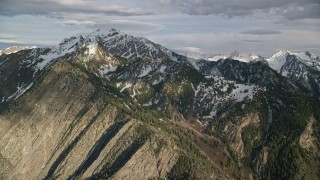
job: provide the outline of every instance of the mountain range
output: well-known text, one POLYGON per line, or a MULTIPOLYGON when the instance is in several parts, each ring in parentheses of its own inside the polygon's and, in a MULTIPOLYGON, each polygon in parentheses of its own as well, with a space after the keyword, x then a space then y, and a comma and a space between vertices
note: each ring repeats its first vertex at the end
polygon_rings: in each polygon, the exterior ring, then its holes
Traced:
POLYGON ((1 53, 0 59, 0 178, 7 179, 142 179, 155 178, 184 179, 318 179, 320 175, 320 158, 319 154, 320 140, 320 57, 308 52, 294 53, 284 49, 268 58, 249 53, 234 52, 229 55, 219 55, 203 58, 194 58, 176 53, 145 38, 131 36, 115 29, 108 30, 98 29, 86 35, 81 35, 64 39, 59 45, 49 48, 35 48, 15 49, 11 52, 1 53))

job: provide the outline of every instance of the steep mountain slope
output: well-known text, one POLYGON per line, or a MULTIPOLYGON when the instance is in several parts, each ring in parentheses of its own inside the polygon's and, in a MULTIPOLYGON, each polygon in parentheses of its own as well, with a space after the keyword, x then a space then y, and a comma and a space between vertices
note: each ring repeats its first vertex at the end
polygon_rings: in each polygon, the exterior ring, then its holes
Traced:
POLYGON ((186 141, 178 131, 171 135, 169 130, 161 129, 161 122, 150 113, 138 113, 139 106, 133 102, 124 100, 111 93, 108 95, 99 85, 96 81, 76 67, 76 65, 63 62, 54 65, 46 72, 37 78, 33 87, 16 103, 12 104, 9 111, 7 111, 0 116, 1 132, 1 178, 36 179, 46 179, 57 178, 62 179, 79 177, 86 178, 100 178, 111 177, 116 179, 135 178, 144 179, 154 177, 162 178, 181 175, 192 178, 210 177, 214 171, 216 173, 213 177, 224 176, 219 169, 215 170, 211 162, 191 144, 188 150, 181 147, 186 141), (194 168, 185 172, 179 172, 180 161, 187 162, 194 168))
MULTIPOLYGON (((146 39, 134 37, 113 29, 109 31, 97 30, 87 35, 67 38, 54 48, 24 50, 13 54, 0 56, 0 82, 1 111, 0 118, 0 152, 2 176, 21 179, 26 178, 104 178, 109 177, 122 179, 136 177, 142 178, 197 179, 223 179, 236 178, 273 179, 304 178, 315 179, 319 177, 320 166, 319 161, 320 103, 315 89, 309 89, 293 76, 287 76, 274 64, 282 62, 280 58, 252 60, 238 54, 231 57, 213 61, 198 60, 179 55, 146 39), (236 57, 246 58, 240 61, 236 57), (35 161, 34 166, 28 165, 35 161)), ((319 73, 315 66, 310 66, 310 61, 318 62, 316 58, 309 60, 302 60, 300 55, 290 59, 286 56, 283 66, 293 59, 308 68, 301 69, 301 73, 319 73)), ((291 73, 299 73, 292 69, 291 73)))
POLYGON ((35 71, 36 63, 40 61, 39 57, 41 53, 45 52, 45 49, 34 49, 30 50, 23 50, 16 53, 11 54, 7 55, 0 55, 0 76, 1 80, 0 83, 0 107, 11 101, 17 98, 25 92, 29 88, 32 86, 33 79, 35 75, 35 71))
POLYGON ((114 71, 121 62, 112 57, 118 57, 127 58, 131 60, 138 58, 148 59, 149 65, 144 63, 144 69, 141 70, 140 76, 143 76, 154 68, 160 68, 161 61, 170 60, 177 60, 185 57, 176 54, 163 47, 152 42, 144 38, 138 38, 127 35, 115 29, 108 31, 98 29, 88 35, 68 38, 62 41, 59 45, 52 48, 43 49, 37 48, 30 50, 19 51, 18 53, 0 56, 0 75, 3 80, 0 83, 4 83, 1 87, 6 89, 0 89, 0 99, 2 104, 8 102, 23 90, 30 86, 32 79, 36 77, 38 73, 51 64, 63 58, 70 59, 74 58, 74 56, 81 56, 79 60, 86 65, 91 62, 92 59, 96 59, 100 62, 95 61, 96 65, 94 71, 98 74, 104 75, 109 72, 114 71), (14 76, 22 74, 23 79, 14 76), (107 57, 109 61, 102 61, 100 60, 107 57), (12 59, 16 59, 14 64, 12 59))
POLYGON ((296 82, 303 87, 309 90, 311 93, 319 98, 320 92, 320 58, 314 55, 309 52, 299 53, 293 53, 289 51, 283 50, 277 53, 268 59, 267 60, 271 68, 275 70, 282 75, 291 79, 296 82))

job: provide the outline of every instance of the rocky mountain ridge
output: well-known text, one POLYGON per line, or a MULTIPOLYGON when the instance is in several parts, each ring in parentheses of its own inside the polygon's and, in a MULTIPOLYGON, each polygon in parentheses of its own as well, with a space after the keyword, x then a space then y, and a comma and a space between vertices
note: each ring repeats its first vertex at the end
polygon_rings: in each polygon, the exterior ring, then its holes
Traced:
POLYGON ((173 52, 144 38, 133 37, 114 29, 107 31, 99 29, 89 34, 65 39, 59 45, 52 48, 36 48, 0 56, 0 105, 1 109, 0 120, 1 132, 4 138, 0 139, 1 165, 1 177, 8 178, 94 178, 149 178, 153 177, 174 179, 179 178, 203 179, 212 178, 226 179, 239 177, 259 179, 270 178, 317 178, 319 167, 318 157, 319 147, 319 72, 317 65, 319 58, 312 54, 278 53, 268 59, 253 59, 239 60, 234 57, 245 57, 236 53, 231 57, 211 61, 186 57, 173 52), (43 154, 44 159, 38 159, 35 154, 43 154), (27 166, 33 161, 38 163, 33 166, 27 166), (149 157, 142 161, 142 154, 149 157), (29 136, 21 137, 26 131, 29 136), (114 144, 119 138, 122 143, 114 144))
POLYGON ((13 47, 9 47, 5 49, 1 50, 0 51, 0 55, 4 54, 8 54, 15 53, 22 50, 29 49, 38 48, 35 46, 11 46, 13 47))

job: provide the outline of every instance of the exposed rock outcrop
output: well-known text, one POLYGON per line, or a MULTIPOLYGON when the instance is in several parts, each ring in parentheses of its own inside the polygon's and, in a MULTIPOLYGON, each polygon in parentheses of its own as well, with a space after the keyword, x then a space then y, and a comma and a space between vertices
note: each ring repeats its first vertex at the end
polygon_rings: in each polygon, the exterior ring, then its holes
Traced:
POLYGON ((261 151, 256 156, 252 162, 253 166, 253 171, 257 173, 258 174, 262 172, 263 170, 263 169, 268 161, 268 158, 270 149, 267 147, 263 147, 261 151))
POLYGON ((314 117, 310 117, 310 119, 306 127, 300 137, 299 142, 300 146, 305 149, 311 149, 316 147, 315 141, 316 143, 316 138, 314 134, 313 124, 317 122, 316 121, 314 117))
POLYGON ((231 123, 225 126, 224 132, 228 137, 231 141, 231 147, 233 151, 237 154, 239 158, 241 158, 245 156, 244 149, 244 144, 243 142, 241 132, 242 134, 243 129, 252 124, 256 124, 260 122, 258 114, 248 114, 248 115, 244 117, 240 120, 238 125, 232 124, 231 123))
POLYGON ((19 104, 13 106, 11 110, 0 116, 0 130, 1 134, 0 145, 0 169, 1 177, 5 179, 47 179, 51 178, 64 179, 76 177, 113 177, 117 179, 129 179, 133 177, 140 179, 146 179, 152 177, 158 177, 165 178, 177 160, 178 151, 172 146, 165 145, 160 146, 161 142, 169 142, 168 138, 159 135, 142 123, 129 117, 122 119, 117 118, 118 109, 114 106, 87 80, 87 76, 67 63, 61 63, 54 66, 45 76, 42 80, 38 79, 37 85, 32 89, 21 99, 19 104))

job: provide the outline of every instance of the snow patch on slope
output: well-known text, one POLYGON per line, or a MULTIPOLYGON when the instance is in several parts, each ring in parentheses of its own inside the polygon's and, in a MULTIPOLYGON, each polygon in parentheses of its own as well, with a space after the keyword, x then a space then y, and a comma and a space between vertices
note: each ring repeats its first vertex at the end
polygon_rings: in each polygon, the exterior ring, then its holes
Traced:
POLYGON ((200 60, 195 59, 191 58, 187 58, 187 60, 196 70, 200 70, 200 68, 198 64, 200 60))
POLYGON ((120 91, 121 93, 126 89, 130 88, 134 85, 131 83, 125 83, 125 85, 120 91))
POLYGON ((145 76, 149 74, 152 70, 152 67, 150 66, 147 67, 146 66, 138 77, 140 77, 140 78, 145 76))
POLYGON ((259 87, 255 85, 243 84, 238 84, 234 81, 225 80, 223 77, 210 77, 214 82, 214 84, 200 83, 195 89, 195 94, 197 101, 199 107, 204 106, 210 111, 209 116, 205 116, 204 118, 214 117, 218 111, 225 103, 232 102, 242 102, 248 99, 252 99, 255 93, 258 91, 259 87))
POLYGON ((50 64, 52 63, 52 61, 58 58, 65 56, 65 55, 74 51, 76 47, 76 43, 79 42, 79 37, 71 37, 73 38, 66 39, 61 43, 57 46, 53 47, 48 53, 39 57, 41 59, 43 59, 43 61, 37 64, 36 69, 38 70, 42 70, 50 64))
POLYGON ((167 67, 168 66, 162 65, 161 66, 159 70, 160 73, 164 73, 167 67))
POLYGON ((96 53, 97 45, 93 43, 92 43, 87 46, 88 48, 88 54, 90 55, 94 55, 96 53))
POLYGON ((106 65, 102 65, 98 70, 100 75, 103 76, 110 72, 112 72, 116 71, 116 70, 118 66, 114 66, 110 64, 106 65))
POLYGON ((9 101, 13 99, 15 100, 19 98, 21 96, 29 89, 32 87, 33 83, 28 84, 30 85, 23 85, 19 86, 18 84, 17 91, 7 98, 7 101, 9 101))
POLYGON ((165 78, 161 77, 157 79, 152 82, 152 85, 156 85, 163 81, 164 79, 165 78))
POLYGON ((231 97, 232 98, 236 100, 236 102, 240 102, 245 100, 245 98, 253 99, 252 98, 253 96, 255 91, 254 91, 256 87, 255 85, 236 84, 236 89, 233 90, 230 95, 231 97))
POLYGON ((307 66, 316 68, 319 72, 320 70, 320 60, 319 56, 316 56, 316 55, 309 52, 301 52, 297 53, 290 53, 290 55, 294 55, 299 58, 300 61, 307 65, 307 66))

